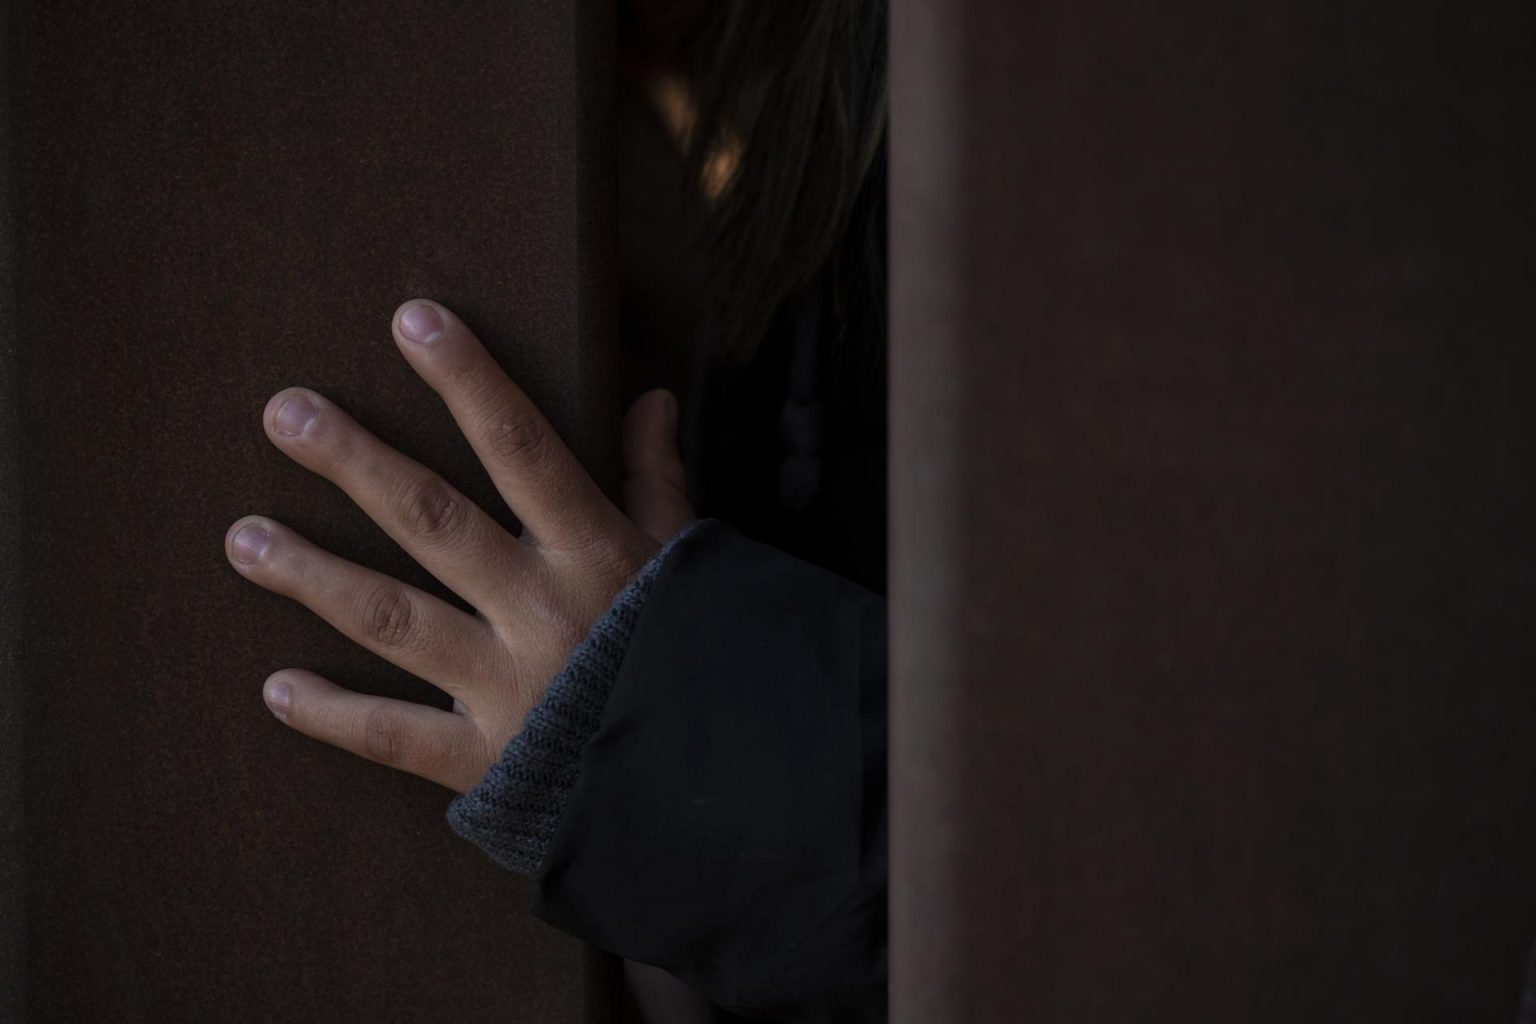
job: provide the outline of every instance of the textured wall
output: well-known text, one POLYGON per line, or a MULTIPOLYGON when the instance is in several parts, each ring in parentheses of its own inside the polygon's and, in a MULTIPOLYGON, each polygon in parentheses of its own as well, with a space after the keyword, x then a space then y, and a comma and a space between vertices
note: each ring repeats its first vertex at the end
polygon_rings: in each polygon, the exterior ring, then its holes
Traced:
POLYGON ((303 606, 246 582, 225 561, 223 532, 240 515, 266 513, 334 552, 464 605, 412 561, 339 490, 280 454, 262 435, 261 409, 277 389, 302 383, 335 400, 386 441, 436 469, 507 524, 513 522, 443 405, 394 350, 388 318, 404 298, 429 295, 463 315, 607 483, 614 482, 615 401, 608 96, 612 25, 607 3, 89 3, 55 0, 10 5, 7 161, 14 178, 5 269, 15 315, 6 319, 6 481, 21 542, 7 550, 7 714, 24 717, 25 742, 0 753, 24 781, 24 833, 9 841, 25 869, 25 924, 10 872, 6 932, 10 1021, 572 1021, 593 1010, 582 947, 525 914, 525 887, 446 828, 448 791, 309 740, 276 722, 260 701, 260 682, 277 667, 307 667, 349 687, 447 706, 445 695, 352 643, 303 606))
POLYGON ((1523 957, 1536 935, 1535 536, 1536 280, 1532 278, 1536 7, 1524 0, 1441 3, 1121 4, 1090 0, 895 0, 892 187, 893 423, 893 1005, 897 1022, 1513 1021, 1523 957))

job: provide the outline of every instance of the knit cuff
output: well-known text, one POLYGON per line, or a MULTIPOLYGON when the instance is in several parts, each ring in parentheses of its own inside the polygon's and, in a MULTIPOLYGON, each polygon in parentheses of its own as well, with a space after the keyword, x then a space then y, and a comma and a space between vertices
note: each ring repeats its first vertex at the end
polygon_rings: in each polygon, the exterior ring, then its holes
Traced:
POLYGON ((447 808, 447 821, 455 833, 479 846, 495 862, 516 873, 534 877, 555 834, 578 775, 582 749, 599 726, 607 698, 621 666, 641 608, 661 567, 673 548, 704 520, 697 520, 681 529, 644 565, 575 648, 497 760, 473 789, 455 798, 447 808))

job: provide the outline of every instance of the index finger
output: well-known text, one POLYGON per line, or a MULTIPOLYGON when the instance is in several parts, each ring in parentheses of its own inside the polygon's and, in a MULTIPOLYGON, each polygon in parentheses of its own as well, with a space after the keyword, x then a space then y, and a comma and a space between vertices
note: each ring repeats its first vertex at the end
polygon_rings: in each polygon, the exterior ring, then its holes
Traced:
POLYGON ((392 318, 392 330, 401 351, 421 377, 441 396, 506 502, 538 545, 575 550, 590 545, 614 526, 613 518, 622 516, 587 473, 534 404, 510 378, 458 316, 432 300, 416 299, 403 303, 392 318))

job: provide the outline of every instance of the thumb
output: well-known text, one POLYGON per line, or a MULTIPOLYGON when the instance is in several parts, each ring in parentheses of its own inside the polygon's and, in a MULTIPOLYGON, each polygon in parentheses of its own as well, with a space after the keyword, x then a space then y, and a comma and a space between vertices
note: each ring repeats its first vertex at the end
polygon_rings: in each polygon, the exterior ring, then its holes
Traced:
POLYGON ((674 394, 664 389, 652 389, 638 398, 625 416, 623 426, 624 496, 627 514, 644 532, 659 543, 663 543, 696 517, 688 497, 685 471, 677 448, 678 404, 674 394))

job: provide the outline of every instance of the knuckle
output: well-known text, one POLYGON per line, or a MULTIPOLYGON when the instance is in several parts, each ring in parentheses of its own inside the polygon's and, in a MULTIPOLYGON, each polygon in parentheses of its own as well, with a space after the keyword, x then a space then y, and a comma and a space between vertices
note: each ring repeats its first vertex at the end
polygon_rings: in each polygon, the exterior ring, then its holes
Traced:
POLYGON ((415 642, 418 616, 409 596, 402 591, 391 587, 380 587, 370 591, 363 601, 362 624, 366 635, 380 645, 387 648, 408 648, 415 642))
POLYGON ((576 557, 582 576, 596 586, 615 590, 633 574, 620 550, 615 545, 600 540, 588 543, 576 557))
POLYGON ((380 763, 393 766, 405 764, 413 754, 416 745, 408 724, 399 714, 386 708, 374 708, 365 713, 361 725, 362 751, 367 758, 380 763))
POLYGON ((412 534, 423 539, 451 538, 461 534, 467 522, 467 509, 464 499, 441 478, 433 476, 414 483, 409 487, 403 500, 402 518, 412 534))
POLYGON ((606 525, 593 527, 562 551, 571 566, 582 577, 612 589, 622 587, 650 557, 636 543, 637 531, 618 532, 606 525))
POLYGON ((557 607, 548 610, 545 615, 550 639, 559 650, 569 650, 581 642, 589 631, 590 623, 576 608, 557 607))
POLYGON ((542 641, 550 645, 552 651, 567 653, 583 641, 590 632, 593 623, 601 612, 601 595, 594 590, 582 588, 578 591, 557 596, 548 592, 534 599, 531 605, 532 614, 539 622, 539 633, 542 641))
POLYGON ((524 463, 537 461, 548 447, 549 428, 541 416, 525 409, 500 410, 489 419, 485 433, 487 444, 493 454, 499 459, 524 463))
POLYGON ((435 748, 432 766, 444 774, 455 774, 459 772, 467 772, 472 776, 468 781, 471 788, 496 758, 485 755, 485 742, 479 732, 471 727, 467 727, 435 748))

